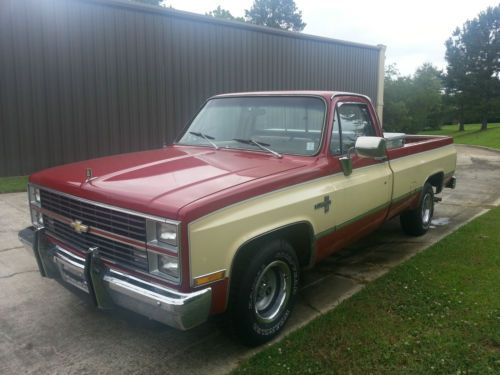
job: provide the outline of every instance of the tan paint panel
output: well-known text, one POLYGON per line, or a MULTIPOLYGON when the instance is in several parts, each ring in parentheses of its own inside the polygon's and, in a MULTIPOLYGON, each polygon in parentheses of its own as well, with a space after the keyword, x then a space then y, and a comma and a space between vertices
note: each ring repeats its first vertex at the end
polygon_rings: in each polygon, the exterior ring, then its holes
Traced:
MULTIPOLYGON (((230 273, 233 257, 239 247, 251 239, 280 227, 299 222, 307 222, 311 224, 315 235, 389 202, 392 182, 387 162, 353 170, 353 175, 347 177, 340 173, 293 186, 249 199, 207 215, 189 224, 190 264, 192 278, 222 269, 226 269, 230 273), (328 213, 321 209, 314 209, 314 205, 323 201, 325 195, 331 196, 332 204, 328 213)), ((439 172, 449 173, 455 170, 456 157, 453 145, 397 159, 390 164, 395 172, 395 198, 405 194, 421 186, 430 175, 439 172)))
MULTIPOLYGON (((332 207, 334 218, 333 224, 337 226, 389 202, 391 194, 392 175, 387 162, 363 168, 354 169, 352 173, 349 177, 345 177, 331 182, 333 188, 332 207)), ((331 225, 323 229, 327 230, 334 225, 331 225)))
POLYGON ((303 221, 311 223, 315 234, 322 232, 364 212, 388 201, 389 195, 374 188, 374 183, 383 186, 380 176, 388 171, 386 162, 376 165, 355 170, 351 176, 347 177, 340 173, 290 187, 241 202, 208 215, 190 224, 189 229, 191 276, 195 277, 220 269, 226 269, 230 272, 232 259, 237 249, 245 242, 262 234, 283 226, 303 221), (329 212, 325 213, 323 209, 314 209, 315 204, 323 201, 325 195, 329 195, 332 202, 329 212), (355 191, 358 199, 350 202, 345 200, 349 188, 355 191))
POLYGON ((405 195, 422 187, 428 177, 443 171, 445 175, 454 172, 456 167, 456 152, 454 144, 443 147, 396 159, 391 161, 391 167, 394 172, 394 191, 393 196, 395 200, 405 195))

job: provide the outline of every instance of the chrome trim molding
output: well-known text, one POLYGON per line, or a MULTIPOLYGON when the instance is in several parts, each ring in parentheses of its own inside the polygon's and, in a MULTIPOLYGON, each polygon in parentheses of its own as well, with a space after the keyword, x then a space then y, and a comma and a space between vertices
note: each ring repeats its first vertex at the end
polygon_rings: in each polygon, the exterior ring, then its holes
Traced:
POLYGON ((177 292, 139 279, 111 269, 110 272, 104 276, 103 280, 109 289, 109 293, 113 301, 118 305, 155 320, 182 330, 186 330, 202 323, 206 320, 209 314, 211 305, 211 288, 206 288, 199 291, 187 294, 177 292))

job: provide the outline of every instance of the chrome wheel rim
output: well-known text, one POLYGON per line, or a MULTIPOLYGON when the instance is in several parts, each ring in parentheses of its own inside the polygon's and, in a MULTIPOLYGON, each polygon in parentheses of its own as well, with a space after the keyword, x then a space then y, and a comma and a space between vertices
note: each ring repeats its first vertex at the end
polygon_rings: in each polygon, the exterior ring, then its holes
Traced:
POLYGON ((423 199, 422 206, 422 214, 421 212, 422 218, 422 223, 426 228, 429 224, 431 219, 432 213, 432 197, 430 194, 426 194, 423 199))
POLYGON ((254 308, 257 319, 261 322, 266 323, 273 322, 280 314, 284 309, 290 296, 291 286, 291 271, 289 266, 285 262, 278 260, 268 264, 257 280, 254 295, 254 308))

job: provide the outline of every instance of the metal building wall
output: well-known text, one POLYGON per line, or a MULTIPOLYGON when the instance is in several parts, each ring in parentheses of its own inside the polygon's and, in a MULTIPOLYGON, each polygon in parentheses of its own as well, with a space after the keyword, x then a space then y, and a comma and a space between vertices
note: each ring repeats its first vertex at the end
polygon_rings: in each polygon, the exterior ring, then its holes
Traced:
POLYGON ((0 176, 23 175, 49 166, 116 153, 155 148, 172 141, 177 133, 194 114, 207 97, 222 92, 288 89, 331 89, 364 93, 376 101, 378 86, 380 48, 264 28, 240 23, 217 20, 184 12, 132 4, 118 0, 0 0, 0 176))

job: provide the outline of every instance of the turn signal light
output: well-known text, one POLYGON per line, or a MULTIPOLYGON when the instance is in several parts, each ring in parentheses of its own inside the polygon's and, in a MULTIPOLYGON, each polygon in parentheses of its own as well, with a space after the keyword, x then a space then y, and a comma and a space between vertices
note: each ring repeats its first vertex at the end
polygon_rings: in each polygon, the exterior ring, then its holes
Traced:
POLYGON ((217 272, 206 275, 200 276, 194 279, 194 286, 200 286, 206 284, 223 279, 225 276, 225 270, 221 270, 223 271, 217 271, 217 272))

